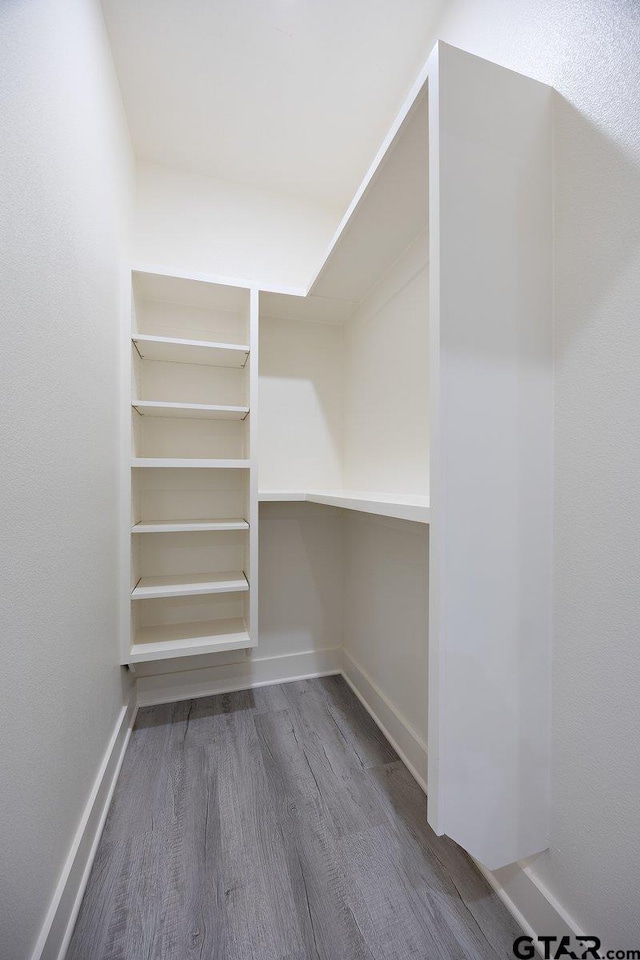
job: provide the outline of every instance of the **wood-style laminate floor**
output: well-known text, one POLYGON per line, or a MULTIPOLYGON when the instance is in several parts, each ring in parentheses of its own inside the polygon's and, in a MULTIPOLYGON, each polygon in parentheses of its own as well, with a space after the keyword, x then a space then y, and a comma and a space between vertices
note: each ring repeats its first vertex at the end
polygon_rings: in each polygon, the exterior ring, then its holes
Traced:
POLYGON ((466 854, 452 841, 436 837, 425 822, 425 796, 342 678, 327 677, 140 709, 66 960, 349 960, 437 960, 513 958, 512 943, 520 931, 466 854))

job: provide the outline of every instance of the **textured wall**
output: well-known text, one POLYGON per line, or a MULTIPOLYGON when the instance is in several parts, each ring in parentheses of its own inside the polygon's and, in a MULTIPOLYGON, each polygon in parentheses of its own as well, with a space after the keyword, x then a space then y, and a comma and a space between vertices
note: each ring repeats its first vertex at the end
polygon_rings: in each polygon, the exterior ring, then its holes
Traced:
POLYGON ((640 175, 640 5, 634 0, 451 0, 434 36, 552 85, 559 91, 555 101, 556 353, 556 506, 552 848, 534 862, 535 873, 582 926, 614 947, 640 947, 640 836, 638 810, 640 791, 640 589, 640 482, 640 175))
POLYGON ((2 678, 0 682, 0 810, 3 890, 0 894, 0 955, 7 960, 23 960, 31 953, 123 701, 123 685, 117 661, 117 449, 118 331, 127 208, 132 173, 128 142, 99 7, 93 0, 33 0, 0 4, 0 127, 0 285, 2 417, 0 421, 2 520, 0 643, 2 647, 2 678))

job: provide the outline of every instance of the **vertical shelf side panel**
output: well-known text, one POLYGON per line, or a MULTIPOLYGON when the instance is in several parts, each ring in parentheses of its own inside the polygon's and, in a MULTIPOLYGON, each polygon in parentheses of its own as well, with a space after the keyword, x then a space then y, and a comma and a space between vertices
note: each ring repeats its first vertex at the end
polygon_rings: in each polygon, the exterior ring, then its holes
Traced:
POLYGON ((249 383, 249 443, 250 465, 249 488, 249 551, 250 585, 248 602, 249 608, 248 630, 252 646, 257 646, 259 637, 258 615, 259 609, 259 513, 258 490, 258 429, 259 413, 258 408, 259 386, 259 291, 253 287, 250 292, 250 326, 249 383))
POLYGON ((440 145, 439 44, 435 45, 427 64, 428 144, 429 221, 428 230, 429 256, 429 408, 430 430, 429 465, 430 513, 428 576, 428 712, 427 735, 427 819, 433 830, 439 835, 444 834, 445 778, 440 779, 440 758, 444 753, 441 743, 442 728, 441 723, 443 676, 439 623, 440 619, 440 584, 439 529, 438 519, 443 517, 445 512, 445 490, 439 490, 439 476, 436 468, 440 439, 441 421, 439 400, 440 388, 440 358, 439 337, 440 315, 440 145), (438 517, 433 508, 434 502, 439 504, 438 517))
POLYGON ((438 832, 445 832, 492 870, 548 847, 552 601, 553 441, 551 88, 440 42, 431 65, 429 92, 431 122, 432 418, 432 511, 430 569, 430 822, 438 832))
POLYGON ((133 482, 131 466, 132 444, 131 406, 133 372, 132 368, 131 341, 132 332, 135 328, 135 301, 131 270, 127 266, 122 268, 126 274, 123 280, 123 300, 121 318, 120 343, 121 354, 119 391, 120 397, 120 526, 119 548, 120 552, 119 577, 119 640, 121 665, 129 661, 132 626, 131 620, 132 616, 130 597, 132 585, 131 530, 133 511, 133 482))

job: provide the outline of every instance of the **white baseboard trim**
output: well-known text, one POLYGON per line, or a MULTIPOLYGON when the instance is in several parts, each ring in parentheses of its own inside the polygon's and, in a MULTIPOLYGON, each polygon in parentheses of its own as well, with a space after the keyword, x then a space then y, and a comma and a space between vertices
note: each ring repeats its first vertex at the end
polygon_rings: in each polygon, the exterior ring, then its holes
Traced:
POLYGON ((34 950, 30 960, 64 960, 75 924, 116 784, 136 714, 135 697, 132 693, 129 703, 122 708, 101 763, 53 897, 34 950))
POLYGON ((341 648, 328 649, 259 659, 252 658, 245 661, 169 674, 161 674, 139 677, 137 681, 137 706, 147 706, 245 689, 271 684, 312 678, 341 672, 341 648))
MULTIPOLYGON (((582 936, 584 932, 555 897, 538 878, 531 864, 526 861, 512 864, 493 872, 486 869, 482 864, 474 861, 493 889, 525 933, 534 938, 541 935, 560 937, 567 936, 582 936)), ((535 943, 539 953, 543 952, 541 944, 535 943)))
POLYGON ((427 792, 427 746, 424 741, 393 705, 368 674, 344 649, 342 655, 342 673, 347 683, 399 755, 425 793, 427 792))
MULTIPOLYGON (((579 936, 584 933, 558 901, 539 880, 531 863, 522 861, 492 872, 476 861, 477 866, 525 934, 535 938, 539 935, 564 936, 579 936)), ((375 683, 344 649, 342 675, 366 710, 397 752, 422 789, 426 794, 427 746, 375 683)), ((541 952, 543 945, 535 944, 541 952)))

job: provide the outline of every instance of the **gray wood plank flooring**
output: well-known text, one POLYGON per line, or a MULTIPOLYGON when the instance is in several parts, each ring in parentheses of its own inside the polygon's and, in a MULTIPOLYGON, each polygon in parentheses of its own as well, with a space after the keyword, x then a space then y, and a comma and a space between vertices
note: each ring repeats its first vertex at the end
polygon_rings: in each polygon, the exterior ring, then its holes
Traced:
POLYGON ((327 677, 140 709, 66 960, 437 960, 507 960, 520 930, 467 855, 451 840, 436 837, 426 823, 426 797, 342 678, 327 677))

